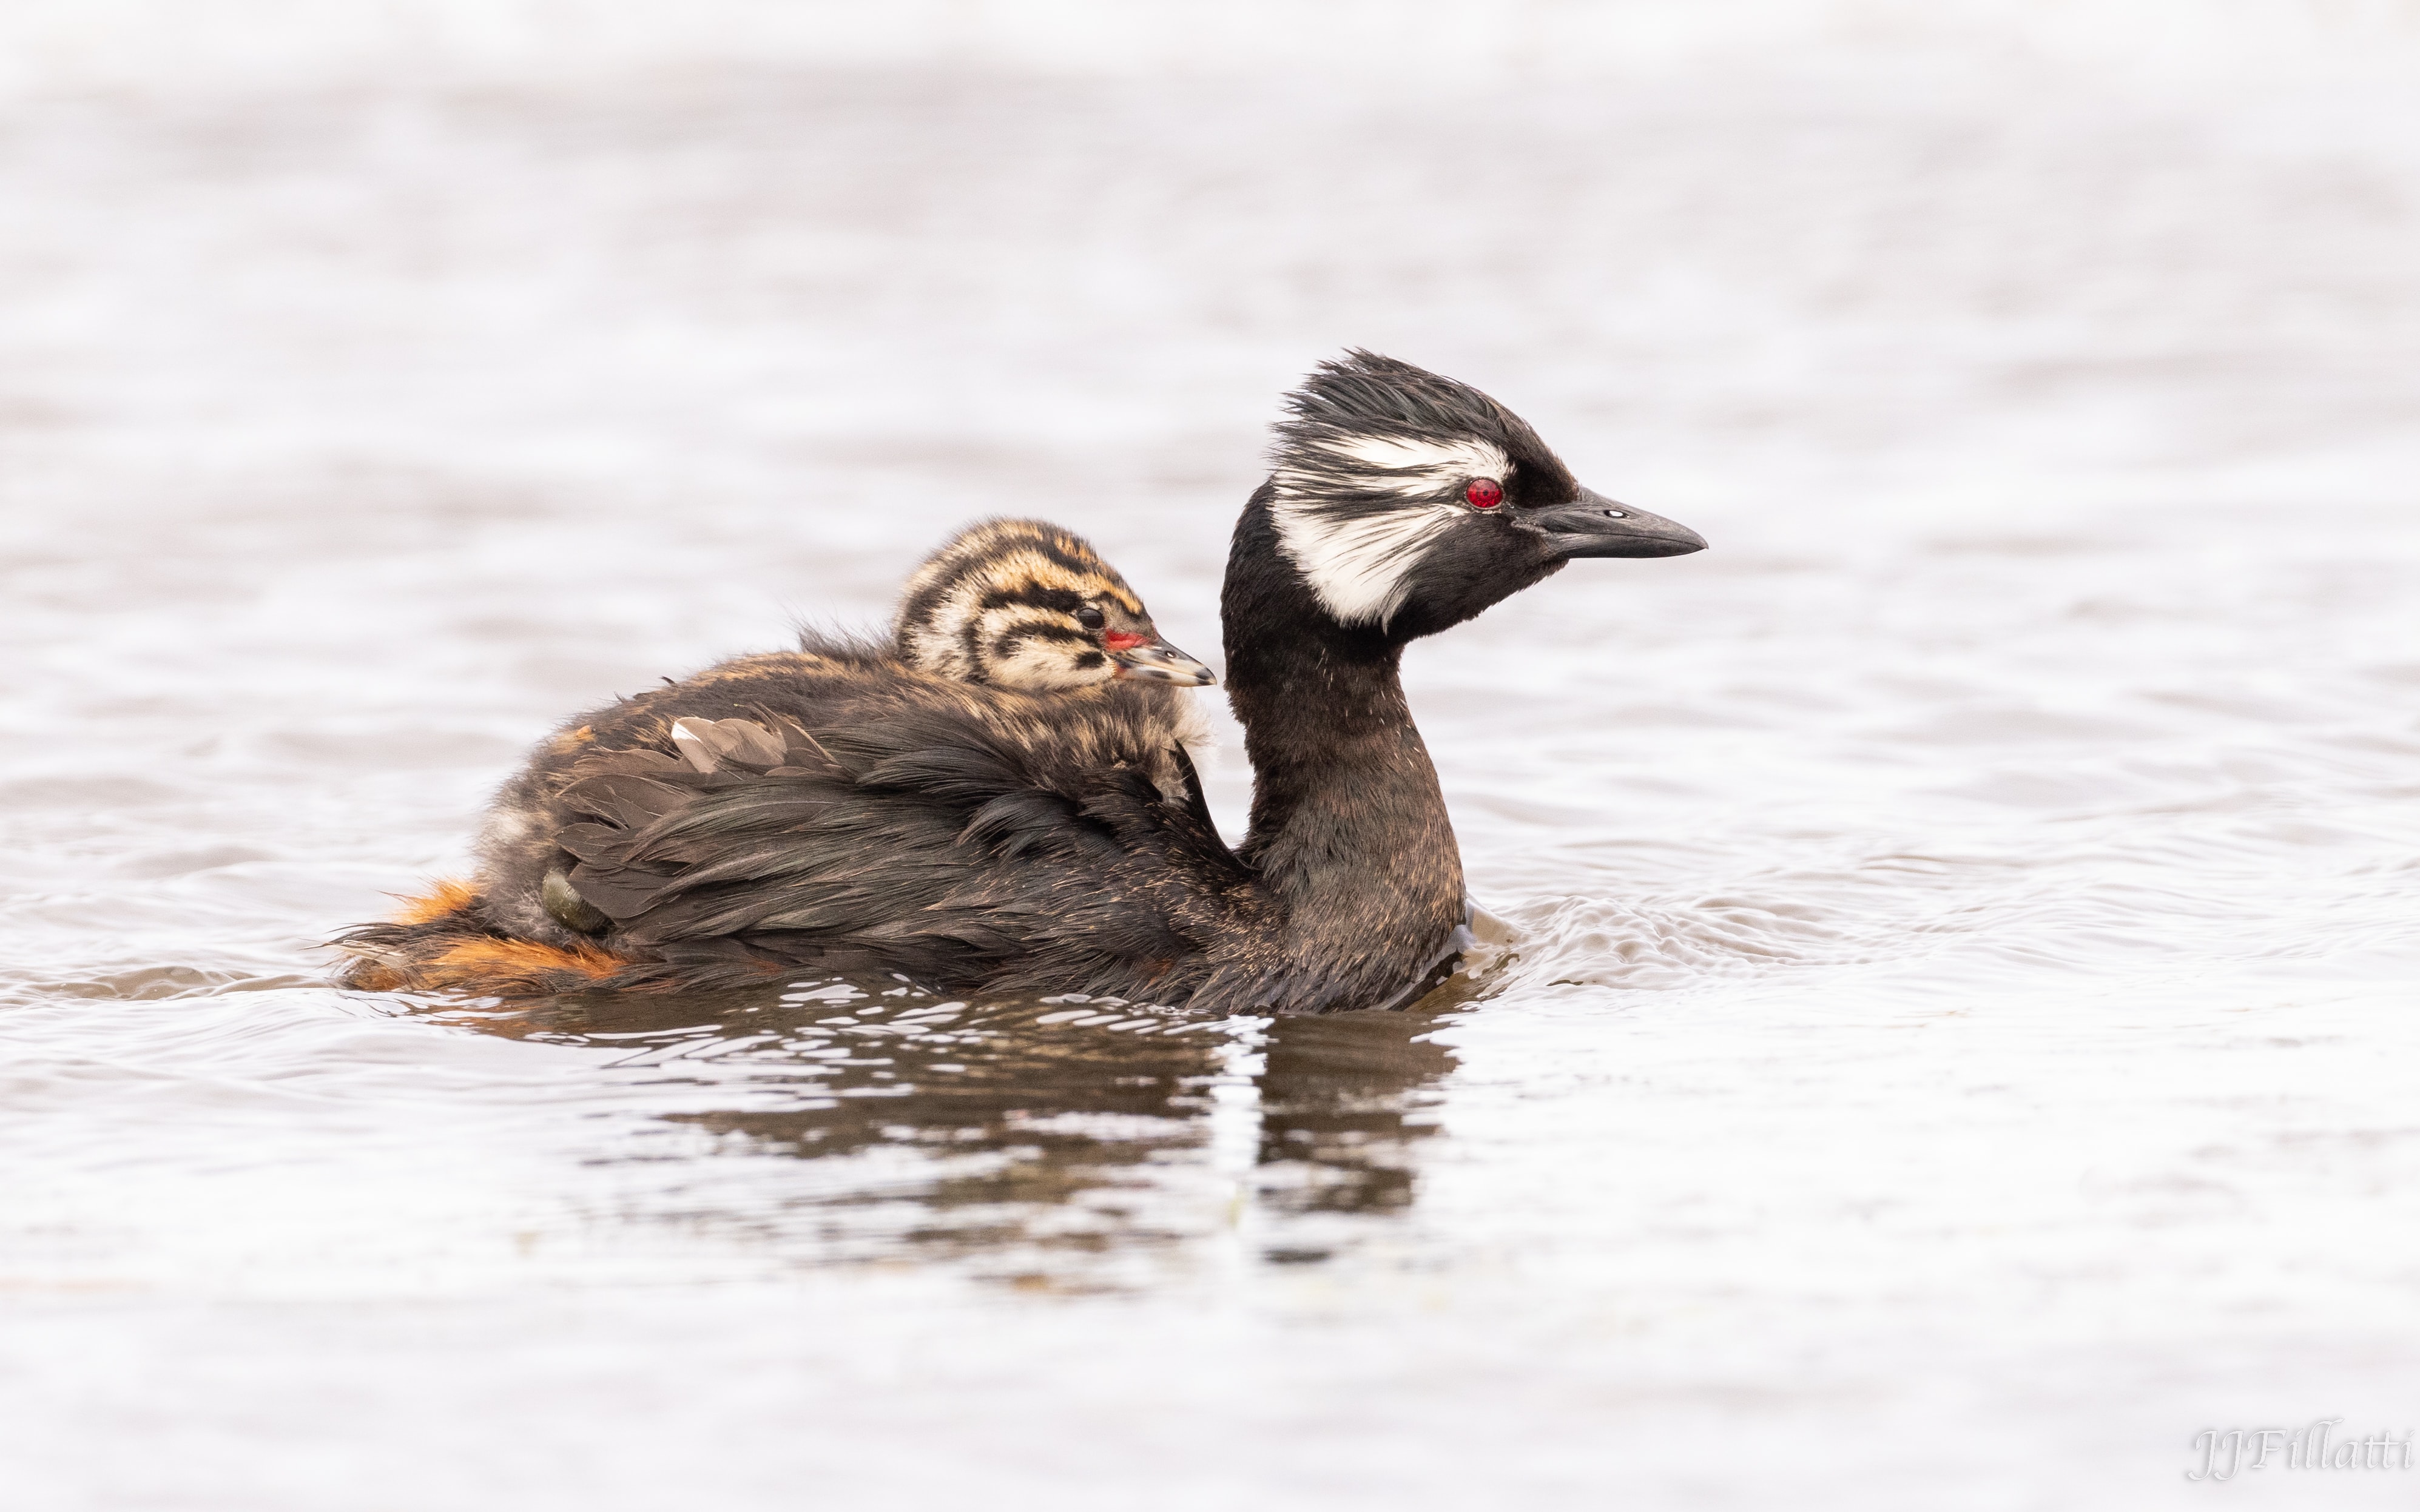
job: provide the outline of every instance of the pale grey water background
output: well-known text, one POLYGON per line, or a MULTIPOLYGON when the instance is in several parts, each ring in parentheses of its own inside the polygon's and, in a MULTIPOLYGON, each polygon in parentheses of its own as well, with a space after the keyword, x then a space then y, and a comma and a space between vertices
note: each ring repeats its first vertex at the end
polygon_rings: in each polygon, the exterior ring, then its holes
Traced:
MULTIPOLYGON (((2280 1473, 2187 1485, 2195 1430, 2342 1417, 2349 1432, 2420 1425, 2414 893, 2420 893, 2420 26, 2407 7, 1654 6, 1169 10, 251 4, 18 8, 0 26, 0 709, 8 879, 0 998, 0 1504, 14 1508, 1637 1506, 2019 1508, 2408 1505, 2420 1475, 2280 1473), (1157 1025, 874 997, 489 1014, 329 990, 314 941, 463 862, 480 800, 556 716, 824 619, 866 624, 922 550, 977 513, 1044 513, 1093 536, 1187 648, 1216 649, 1216 574, 1279 392, 1347 343, 1476 380, 1527 414, 1592 485, 1700 527, 1716 548, 1677 563, 1585 563, 1408 659, 1478 892, 1519 935, 1493 997, 1408 1017, 1157 1025)), ((1214 797, 1239 825, 1245 779, 1232 727, 1214 797)))

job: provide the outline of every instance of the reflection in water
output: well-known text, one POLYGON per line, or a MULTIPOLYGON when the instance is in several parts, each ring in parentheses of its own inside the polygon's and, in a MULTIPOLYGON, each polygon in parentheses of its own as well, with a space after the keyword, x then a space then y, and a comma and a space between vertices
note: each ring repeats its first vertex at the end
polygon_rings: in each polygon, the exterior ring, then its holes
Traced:
MULTIPOLYGON (((437 1016, 495 1035, 614 1053, 609 1067, 648 1084, 700 1089, 689 1111, 659 1116, 717 1134, 713 1151, 855 1164, 856 1178, 783 1202, 832 1216, 854 1206, 894 1210, 873 1253, 938 1252, 1048 1265, 1048 1258, 1166 1248, 1219 1228, 1244 1228, 1273 1263, 1323 1259, 1340 1237, 1317 1220, 1401 1213, 1414 1201, 1416 1177, 1406 1147, 1436 1131, 1430 1110, 1454 1056, 1428 1038, 1450 1001, 1408 1011, 1308 1018, 1222 1018, 1069 996, 977 1004, 941 1000, 910 986, 801 982, 777 994, 560 998, 513 1011, 449 1010, 437 1016)), ((826 1224, 828 1241, 854 1226, 826 1224)))

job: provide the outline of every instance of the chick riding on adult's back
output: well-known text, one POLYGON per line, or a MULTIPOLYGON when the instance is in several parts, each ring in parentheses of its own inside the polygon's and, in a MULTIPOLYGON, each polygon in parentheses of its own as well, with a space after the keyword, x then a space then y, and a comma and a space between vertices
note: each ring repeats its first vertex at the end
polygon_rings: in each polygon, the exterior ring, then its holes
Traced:
MULTIPOLYGON (((1233 537, 1221 600, 1228 687, 1255 775, 1250 830, 1238 851, 1226 847, 1202 802, 1163 685, 1116 679, 1050 693, 936 676, 890 655, 840 646, 739 660, 572 723, 499 798, 478 882, 420 902, 399 922, 352 932, 355 985, 511 992, 712 986, 799 971, 896 972, 942 992, 1071 991, 1238 1010, 1309 1011, 1398 1005, 1430 979, 1464 917, 1463 877, 1450 818, 1397 675, 1404 644, 1456 625, 1581 557, 1671 556, 1703 548, 1693 531, 1585 490, 1525 422, 1479 391, 1393 360, 1357 351, 1318 369, 1288 400, 1268 479, 1248 502, 1233 537)), ((950 642, 1013 664, 1035 640, 994 635, 962 625, 950 642)))

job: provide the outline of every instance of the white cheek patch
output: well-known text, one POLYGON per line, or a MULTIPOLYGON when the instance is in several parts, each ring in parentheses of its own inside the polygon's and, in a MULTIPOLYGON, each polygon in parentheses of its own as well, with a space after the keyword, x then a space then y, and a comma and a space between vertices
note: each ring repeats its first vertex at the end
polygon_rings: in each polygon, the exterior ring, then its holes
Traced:
POLYGON ((1410 502, 1360 514, 1342 515, 1286 503, 1281 493, 1273 512, 1284 553, 1299 571, 1326 609, 1342 625, 1387 624, 1408 594, 1407 577, 1434 539, 1455 522, 1451 507, 1410 502))
POLYGON ((1330 614, 1342 624, 1386 625, 1409 594, 1409 575, 1436 538, 1454 525, 1464 511, 1459 499, 1466 482, 1478 476, 1504 480, 1510 463, 1500 449, 1479 440, 1442 442, 1364 435, 1330 440, 1305 460, 1333 461, 1333 469, 1280 468, 1271 511, 1282 549, 1330 614), (1396 494, 1402 504, 1337 501, 1338 494, 1396 494))

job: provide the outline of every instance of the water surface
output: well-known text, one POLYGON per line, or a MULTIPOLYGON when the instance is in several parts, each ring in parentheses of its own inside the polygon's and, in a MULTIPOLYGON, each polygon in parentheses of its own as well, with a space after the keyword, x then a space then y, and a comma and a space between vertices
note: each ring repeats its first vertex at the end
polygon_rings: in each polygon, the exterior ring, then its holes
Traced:
MULTIPOLYGON (((240 1509, 859 1504, 2157 1507, 2180 1502, 2195 1430, 2334 1417, 2402 1434, 2413 1426, 2420 851, 2420 295, 2412 99, 2323 31, 2293 66, 2201 77, 2020 47, 1991 7, 1938 31, 1561 61, 1447 90, 1351 71, 1166 74, 714 59, 609 77, 527 62, 461 77, 182 77, 8 96, 1 120, 0 328, 7 955, 0 967, 0 1456, 26 1507, 240 1509), (804 981, 733 997, 511 1007, 333 991, 318 941, 466 860, 483 796, 558 716, 823 621, 871 624, 921 552, 977 514, 1041 513, 1091 535, 1186 647, 1216 647, 1216 576, 1279 392, 1347 342, 1472 378, 1524 411, 1592 486, 1701 528, 1715 549, 1674 562, 1584 563, 1406 660, 1480 898, 1512 932, 1497 974, 1409 1013, 1272 1023, 1080 1001, 945 1002, 899 983, 804 981)), ((2410 1476, 2335 1478, 2326 1505, 2402 1504, 2410 1476)), ((1247 778, 1230 722, 1211 796, 1240 828, 1247 778)), ((2231 1488, 2248 1504, 2317 1504, 2275 1473, 2231 1488)))

